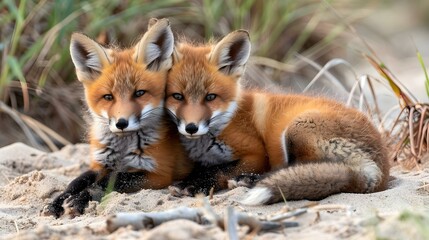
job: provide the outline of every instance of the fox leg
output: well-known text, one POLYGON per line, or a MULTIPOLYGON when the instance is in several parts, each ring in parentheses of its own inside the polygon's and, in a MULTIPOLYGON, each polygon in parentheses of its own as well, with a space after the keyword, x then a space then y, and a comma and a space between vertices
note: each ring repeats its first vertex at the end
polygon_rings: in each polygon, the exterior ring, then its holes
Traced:
POLYGON ((268 163, 265 156, 253 155, 251 156, 246 156, 241 159, 226 163, 210 166, 204 166, 200 164, 194 167, 192 172, 184 181, 174 184, 169 187, 170 193, 175 196, 193 196, 198 193, 208 194, 213 187, 215 192, 220 190, 243 185, 253 185, 260 178, 259 174, 266 171, 268 163))
POLYGON ((53 200, 54 201, 43 208, 42 213, 45 215, 52 215, 57 218, 63 214, 64 212, 63 204, 66 199, 73 195, 77 195, 78 194, 90 186, 100 177, 101 173, 100 171, 88 170, 80 175, 75 179, 67 186, 66 190, 53 200))
POLYGON ((203 194, 208 195, 212 188, 216 191, 224 188, 219 183, 218 178, 222 175, 229 172, 233 169, 238 165, 239 160, 230 162, 216 165, 212 166, 205 166, 199 163, 195 164, 194 169, 187 178, 182 181, 172 184, 169 188, 170 193, 174 196, 180 197, 185 196, 194 196, 199 193, 203 194))
POLYGON ((80 215, 84 213, 84 209, 88 206, 89 201, 99 201, 105 193, 109 183, 113 183, 111 190, 125 193, 134 192, 146 187, 148 183, 147 172, 142 171, 140 172, 105 172, 101 173, 100 171, 88 170, 80 175, 69 184, 65 191, 53 200, 54 201, 43 208, 42 213, 44 215, 52 215, 58 218, 65 212, 63 205, 65 202, 65 206, 68 210, 68 213, 72 215, 80 215))
POLYGON ((144 171, 137 172, 111 172, 98 181, 93 183, 92 185, 83 190, 77 194, 70 196, 66 201, 66 206, 70 215, 74 216, 83 214, 90 201, 100 201, 103 196, 107 193, 107 189, 110 185, 113 188, 108 192, 112 191, 116 191, 122 193, 127 193, 136 192, 144 188, 146 188, 149 182, 148 177, 148 173, 144 171))

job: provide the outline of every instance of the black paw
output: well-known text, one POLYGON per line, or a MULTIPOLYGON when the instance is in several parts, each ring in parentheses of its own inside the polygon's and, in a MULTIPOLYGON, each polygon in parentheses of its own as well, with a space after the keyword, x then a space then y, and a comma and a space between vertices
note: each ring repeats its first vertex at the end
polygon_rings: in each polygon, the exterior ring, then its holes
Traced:
POLYGON ((42 216, 54 216, 55 218, 59 218, 60 216, 64 214, 64 207, 63 209, 62 205, 59 205, 52 203, 51 204, 45 205, 41 211, 40 214, 42 216))
POLYGON ((185 182, 181 182, 175 183, 168 187, 170 194, 177 197, 181 197, 188 196, 192 197, 198 194, 201 194, 208 195, 211 187, 205 186, 199 186, 195 184, 192 184, 188 182, 184 181, 185 182))
POLYGON ((262 177, 263 176, 259 174, 249 173, 245 173, 238 176, 237 176, 232 179, 228 180, 228 188, 231 189, 238 187, 246 187, 250 188, 256 185, 256 184, 262 177))
POLYGON ((85 208, 87 207, 89 203, 92 199, 91 195, 88 190, 85 190, 79 193, 80 194, 73 195, 66 200, 65 209, 66 207, 65 212, 66 210, 67 214, 73 217, 81 215, 85 212, 85 208))
POLYGON ((64 200, 68 198, 71 195, 67 193, 63 193, 53 200, 53 202, 43 207, 43 208, 40 213, 40 215, 45 216, 53 216, 57 218, 64 214, 64 210, 63 206, 64 200))
POLYGON ((195 187, 192 185, 185 184, 184 182, 180 182, 172 184, 168 187, 170 194, 177 197, 181 197, 188 196, 193 197, 195 194, 195 187))

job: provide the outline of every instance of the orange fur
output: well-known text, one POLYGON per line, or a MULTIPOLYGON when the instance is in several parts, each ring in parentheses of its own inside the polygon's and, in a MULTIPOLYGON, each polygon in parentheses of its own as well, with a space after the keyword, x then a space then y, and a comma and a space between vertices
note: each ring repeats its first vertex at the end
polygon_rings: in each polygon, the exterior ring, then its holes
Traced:
MULTIPOLYGON (((287 199, 319 199, 338 192, 366 192, 379 191, 386 188, 389 174, 389 167, 386 150, 379 134, 368 118, 358 111, 332 100, 298 95, 285 95, 256 91, 240 91, 239 79, 243 74, 243 69, 250 50, 247 46, 248 37, 241 31, 230 33, 216 45, 196 46, 184 42, 177 45, 173 67, 168 75, 166 107, 174 113, 180 132, 188 138, 181 138, 186 144, 195 148, 187 150, 192 153, 198 148, 191 138, 203 138, 204 134, 190 132, 183 127, 193 123, 211 122, 210 118, 217 112, 226 110, 237 104, 236 109, 218 134, 214 134, 218 142, 232 149, 232 157, 224 161, 238 160, 237 167, 218 178, 220 188, 225 188, 227 184, 226 179, 235 177, 244 173, 258 173, 273 172, 272 176, 263 179, 257 187, 269 188, 271 196, 265 197, 261 203, 273 202, 282 200, 277 187, 283 187, 287 199), (338 178, 330 174, 329 168, 338 169, 338 178), (212 93, 217 97, 209 101, 205 98, 212 93), (332 188, 325 187, 333 185, 335 181, 344 181, 332 188), (184 99, 175 99, 179 93, 184 99), (318 165, 326 162, 333 162, 327 165, 318 165), (306 190, 298 189, 305 185, 306 190)), ((202 158, 193 160, 209 163, 204 154, 202 158)))
POLYGON ((149 23, 149 30, 135 46, 129 49, 105 48, 84 35, 76 33, 72 35, 70 50, 78 78, 83 83, 85 90, 85 98, 89 112, 88 120, 89 126, 88 136, 91 150, 90 170, 83 173, 69 184, 66 190, 61 194, 46 208, 47 213, 58 217, 64 213, 63 202, 70 197, 70 206, 74 212, 82 213, 88 202, 98 196, 92 194, 100 189, 104 190, 109 182, 113 182, 113 190, 124 192, 134 192, 144 188, 150 188, 157 189, 166 187, 176 180, 183 179, 191 170, 192 164, 188 159, 179 139, 175 126, 166 115, 163 106, 167 73, 171 66, 174 41, 168 20, 164 19, 160 20, 155 19, 149 23))
MULTIPOLYGON (((143 64, 135 59, 138 49, 134 48, 122 50, 112 48, 109 52, 109 58, 112 64, 106 64, 97 78, 90 81, 86 80, 82 81, 85 87, 85 98, 90 111, 100 116, 104 114, 113 119, 127 118, 130 116, 139 116, 144 108, 149 105, 156 106, 162 106, 164 98, 165 90, 167 69, 160 71, 149 71, 147 64, 143 64), (107 101, 103 99, 104 94, 109 94, 113 95, 114 101, 107 101), (145 94, 140 97, 134 97, 135 90, 144 90, 145 94)), ((175 180, 183 178, 189 171, 190 167, 185 154, 178 140, 178 136, 170 122, 165 120, 165 116, 163 113, 156 129, 159 135, 156 142, 144 149, 144 155, 151 156, 156 162, 156 168, 152 171, 148 171, 148 180, 142 183, 142 188, 163 188, 169 185, 175 180)), ((100 141, 96 122, 90 123, 89 139, 92 151, 96 151, 108 147, 100 141)), ((92 156, 92 161, 90 167, 95 170, 102 168, 99 161, 92 156)), ((142 150, 135 150, 136 155, 143 154, 142 150)), ((142 170, 130 168, 127 171, 133 172, 142 170)))

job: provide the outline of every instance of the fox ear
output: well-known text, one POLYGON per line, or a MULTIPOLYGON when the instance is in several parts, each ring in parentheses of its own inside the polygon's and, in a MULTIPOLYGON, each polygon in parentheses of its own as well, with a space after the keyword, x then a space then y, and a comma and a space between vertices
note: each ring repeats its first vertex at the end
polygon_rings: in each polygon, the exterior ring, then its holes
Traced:
POLYGON ((72 60, 75 66, 78 79, 82 82, 91 81, 97 78, 100 74, 103 68, 111 63, 111 59, 109 59, 109 52, 110 50, 103 47, 99 44, 85 35, 78 33, 74 33, 71 38, 70 51, 72 60))
POLYGON ((249 35, 247 31, 243 30, 238 30, 231 33, 226 36, 218 43, 215 46, 211 51, 209 59, 213 64, 217 64, 219 71, 220 71, 228 75, 235 75, 239 77, 243 74, 245 65, 249 57, 251 45, 249 35))
POLYGON ((148 69, 153 71, 166 70, 170 69, 172 65, 172 55, 174 47, 174 38, 168 19, 150 19, 148 26, 148 30, 137 44, 135 47, 134 59, 138 62, 146 65, 148 69))
POLYGON ((148 29, 149 29, 159 21, 157 18, 151 18, 148 23, 148 29))

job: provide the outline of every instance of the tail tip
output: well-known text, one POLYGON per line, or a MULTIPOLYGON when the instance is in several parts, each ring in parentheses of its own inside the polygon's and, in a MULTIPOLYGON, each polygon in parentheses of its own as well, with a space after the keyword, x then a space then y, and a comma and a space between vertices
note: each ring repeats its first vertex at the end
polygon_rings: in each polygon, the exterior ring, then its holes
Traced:
POLYGON ((247 192, 242 201, 240 201, 241 204, 248 205, 261 205, 266 203, 271 199, 273 195, 270 189, 266 187, 254 187, 256 188, 252 188, 249 192, 247 192))

